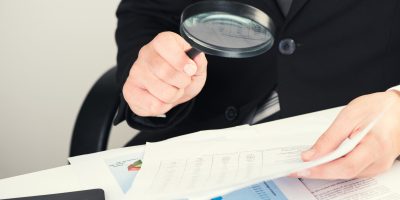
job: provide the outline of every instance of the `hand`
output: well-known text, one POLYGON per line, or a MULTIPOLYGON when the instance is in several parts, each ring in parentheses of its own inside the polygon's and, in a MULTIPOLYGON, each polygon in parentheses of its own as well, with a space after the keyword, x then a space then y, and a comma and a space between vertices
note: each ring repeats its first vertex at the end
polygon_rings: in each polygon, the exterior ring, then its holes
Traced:
POLYGON ((390 169, 394 161, 400 155, 400 94, 393 91, 376 93, 359 97, 354 100, 341 111, 333 123, 317 141, 310 150, 303 152, 302 158, 305 162, 319 158, 336 149, 346 138, 354 136, 364 128, 377 116, 384 110, 384 114, 372 129, 352 151, 343 157, 322 165, 291 175, 297 177, 319 179, 347 179, 367 177, 371 177, 390 169))
POLYGON ((177 34, 170 32, 164 32, 159 34, 149 43, 141 48, 137 59, 131 69, 128 77, 123 87, 123 95, 131 110, 136 114, 140 116, 158 116, 164 114, 177 105, 185 102, 196 96, 201 90, 205 84, 207 71, 206 69, 207 63, 204 53, 199 54, 194 60, 190 59, 184 52, 192 47, 182 38, 177 34))

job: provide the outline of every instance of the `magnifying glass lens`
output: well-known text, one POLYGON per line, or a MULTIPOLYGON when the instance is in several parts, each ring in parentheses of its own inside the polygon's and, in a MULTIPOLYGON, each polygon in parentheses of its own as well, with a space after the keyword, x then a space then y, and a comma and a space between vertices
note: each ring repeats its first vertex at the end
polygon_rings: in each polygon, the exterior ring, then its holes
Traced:
POLYGON ((233 58, 242 58, 256 56, 268 51, 273 45, 274 41, 274 33, 275 27, 271 18, 262 11, 249 5, 232 1, 220 0, 214 0, 210 1, 200 1, 186 7, 182 13, 181 18, 180 32, 182 37, 191 44, 193 48, 186 53, 191 57, 196 56, 200 51, 210 55, 233 58))
POLYGON ((273 37, 270 31, 265 27, 250 19, 239 16, 221 12, 208 12, 195 15, 185 20, 182 25, 187 35, 197 43, 210 48, 215 48, 222 49, 220 48, 235 49, 243 49, 255 47, 268 43, 273 37))

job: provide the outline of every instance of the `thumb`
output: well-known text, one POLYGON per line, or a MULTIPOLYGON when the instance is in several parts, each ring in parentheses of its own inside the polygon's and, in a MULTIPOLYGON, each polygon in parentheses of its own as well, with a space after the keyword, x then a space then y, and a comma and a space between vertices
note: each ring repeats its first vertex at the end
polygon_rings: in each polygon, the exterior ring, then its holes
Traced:
POLYGON ((197 70, 195 74, 195 75, 199 76, 200 75, 204 75, 207 71, 207 66, 208 62, 206 57, 204 53, 203 52, 201 53, 194 58, 193 57, 193 61, 196 63, 197 67, 197 70))
POLYGON ((302 158, 304 161, 308 161, 316 159, 321 157, 333 151, 347 138, 351 135, 358 131, 356 119, 349 119, 348 113, 342 111, 337 117, 328 129, 324 132, 310 149, 302 153, 302 158))

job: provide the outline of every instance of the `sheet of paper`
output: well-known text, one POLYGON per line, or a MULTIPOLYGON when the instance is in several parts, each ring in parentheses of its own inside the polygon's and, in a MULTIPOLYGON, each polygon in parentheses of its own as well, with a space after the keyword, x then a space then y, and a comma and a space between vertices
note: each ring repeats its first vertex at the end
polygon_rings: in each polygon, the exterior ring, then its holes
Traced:
POLYGON ((272 181, 264 181, 245 188, 240 190, 235 191, 222 196, 222 200, 241 200, 245 199, 260 200, 316 200, 312 194, 309 191, 303 184, 299 184, 299 179, 283 177, 272 181))
MULTIPOLYGON (((209 136, 210 140, 202 140, 190 142, 186 141, 176 141, 172 140, 163 142, 147 144, 143 168, 137 177, 133 187, 128 193, 128 197, 134 197, 144 199, 174 199, 181 198, 206 199, 222 193, 222 194, 266 180, 282 177, 294 172, 334 160, 350 152, 373 126, 379 119, 381 115, 375 119, 355 138, 346 140, 337 150, 318 160, 307 162, 300 161, 300 152, 311 146, 316 139, 309 140, 319 134, 299 134, 300 130, 296 126, 284 133, 272 134, 267 134, 253 127, 245 127, 236 132, 229 130, 216 130, 212 133, 215 137, 209 136)), ((313 124, 303 124, 305 128, 313 124)))
MULTIPOLYGON (((253 180, 262 174, 273 174, 280 171, 282 166, 291 163, 299 163, 300 152, 310 146, 304 146, 292 145, 281 147, 273 147, 261 149, 254 149, 249 151, 231 152, 200 156, 189 157, 187 160, 177 159, 166 160, 156 165, 150 178, 145 181, 148 190, 143 191, 144 196, 135 196, 141 199, 150 194, 156 194, 161 192, 178 191, 190 191, 197 194, 198 198, 203 198, 203 192, 205 192, 206 198, 225 193, 241 188, 243 186, 230 187, 226 190, 217 187, 221 184, 228 184, 232 182, 237 183, 247 180, 253 180)), ((168 198, 180 198, 177 196, 160 196, 159 199, 168 198)), ((143 167, 148 163, 145 158, 143 167)), ((148 197, 152 199, 159 197, 148 197)), ((140 187, 136 190, 144 189, 140 187)), ((145 186, 143 183, 139 186, 145 186)))
POLYGON ((109 170, 114 177, 121 189, 123 193, 126 193, 130 188, 135 178, 141 167, 142 163, 141 158, 142 160, 144 152, 136 154, 130 154, 118 157, 109 158, 105 160, 105 164, 106 164, 109 170))
MULTIPOLYGON (((74 169, 75 173, 79 175, 81 182, 83 181, 85 186, 89 186, 92 188, 103 188, 106 194, 106 200, 119 200, 124 198, 126 192, 130 187, 134 180, 137 172, 141 169, 134 164, 137 160, 141 160, 144 153, 144 145, 140 148, 128 148, 112 150, 111 152, 104 152, 86 155, 70 159, 74 169)), ((305 199, 311 200, 309 191, 301 184, 293 184, 285 178, 285 180, 276 180, 282 187, 286 187, 283 185, 290 185, 284 194, 275 182, 275 181, 262 182, 248 187, 237 190, 215 199, 232 200, 248 199, 259 200, 285 200, 292 199, 290 195, 295 193, 297 197, 301 196, 305 199)))
MULTIPOLYGON (((126 170, 130 165, 140 158, 144 153, 144 146, 140 146, 136 147, 130 147, 117 149, 69 158, 69 160, 75 171, 79 175, 82 185, 105 189, 107 200, 119 200, 124 198, 126 190, 130 187, 138 171, 134 170, 132 171, 126 170)), ((245 188, 239 189, 222 197, 225 200, 249 199, 260 200, 287 200, 286 194, 282 193, 273 181, 266 182, 261 182, 245 188)), ((216 137, 211 135, 212 131, 207 131, 203 133, 196 133, 171 139, 169 140, 176 140, 188 142, 196 142, 200 140, 204 141, 215 140, 219 140, 224 137, 222 133, 216 137)), ((297 195, 307 196, 310 193, 306 190, 295 190, 297 195)), ((232 133, 242 129, 246 129, 247 125, 231 129, 232 133)), ((289 193, 290 194, 292 190, 300 186, 291 185, 289 193)), ((286 152, 296 152, 287 148, 286 152)))
POLYGON ((262 200, 268 200, 266 199, 275 200, 288 200, 286 196, 282 192, 276 185, 273 181, 267 181, 269 182, 264 182, 247 187, 247 188, 232 192, 223 196, 218 198, 214 198, 213 200, 219 200, 217 199, 226 200, 226 199, 233 200, 251 199, 262 200))
POLYGON ((371 200, 396 200, 400 199, 400 186, 398 183, 398 179, 400 176, 400 164, 397 160, 393 166, 391 170, 385 173, 373 178, 356 179, 348 180, 343 180, 329 181, 321 180, 301 179, 299 180, 310 192, 318 200, 362 200, 366 199, 371 200))
POLYGON ((322 180, 281 178, 273 181, 275 184, 288 199, 301 200, 315 199, 316 200, 400 200, 400 186, 398 183, 398 179, 400 176, 400 162, 396 161, 391 169, 385 173, 372 178, 345 180, 322 180), (307 193, 313 197, 304 198, 307 193))
POLYGON ((79 177, 81 185, 85 187, 92 187, 104 189, 106 198, 108 200, 120 200, 124 198, 126 193, 130 188, 138 172, 139 165, 141 164, 137 162, 142 159, 144 151, 144 147, 132 147, 108 151, 92 154, 71 158, 69 160, 74 171, 79 177))
POLYGON ((392 190, 386 186, 379 183, 378 179, 372 178, 366 178, 364 179, 342 180, 332 181, 310 180, 305 179, 301 181, 315 197, 318 200, 343 200, 350 199, 348 200, 357 199, 381 200, 384 199, 400 199, 400 194, 392 190))

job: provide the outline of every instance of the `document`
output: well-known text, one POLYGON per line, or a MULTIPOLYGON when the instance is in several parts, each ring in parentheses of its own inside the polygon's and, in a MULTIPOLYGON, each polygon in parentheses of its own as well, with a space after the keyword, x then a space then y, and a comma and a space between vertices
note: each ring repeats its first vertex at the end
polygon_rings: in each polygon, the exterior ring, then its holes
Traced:
POLYGON ((121 189, 123 193, 126 193, 130 188, 132 184, 134 179, 139 171, 141 167, 142 163, 141 159, 142 159, 144 152, 140 152, 142 153, 135 154, 131 154, 118 157, 114 158, 110 158, 105 160, 105 164, 106 164, 109 170, 114 177, 121 189))
POLYGON ((299 180, 310 192, 317 200, 349 200, 358 199, 363 200, 367 199, 372 200, 389 200, 400 199, 400 193, 396 192, 392 190, 388 187, 382 184, 380 184, 378 180, 374 178, 367 178, 363 179, 344 180, 330 181, 325 181, 305 179, 301 179, 299 180))
POLYGON ((92 154, 69 158, 72 168, 79 177, 82 187, 97 188, 102 188, 105 192, 106 200, 120 200, 124 198, 126 193, 130 188, 141 166, 141 159, 143 158, 144 150, 143 146, 139 147, 131 147, 118 149, 92 154))
POLYGON ((397 181, 400 176, 400 163, 396 161, 391 170, 383 174, 373 178, 356 179, 348 180, 321 180, 305 179, 289 178, 285 177, 266 182, 264 182, 239 190, 235 191, 223 196, 222 199, 237 200, 241 199, 268 200, 400 200, 400 186, 397 181))
MULTIPOLYGON (((396 162, 391 170, 386 173, 374 178, 362 179, 344 180, 328 181, 305 179, 301 179, 284 177, 270 181, 264 181, 232 192, 215 198, 213 200, 240 200, 244 199, 259 200, 362 200, 366 199, 371 200, 395 200, 400 199, 400 186, 397 181, 400 176, 400 163, 396 162)), ((127 194, 117 194, 112 192, 114 186, 121 192, 122 188, 118 181, 113 181, 112 171, 107 169, 105 160, 115 160, 122 157, 122 161, 126 160, 123 155, 128 155, 132 152, 132 158, 136 158, 135 154, 139 153, 144 154, 144 146, 137 148, 125 148, 70 158, 72 165, 79 174, 81 179, 86 181, 86 185, 90 188, 102 188, 105 192, 107 200, 122 200, 127 194), (81 168, 83 162, 87 167, 81 168), (101 162, 95 162, 96 160, 101 162)), ((132 182, 136 179, 133 176, 132 182)))
MULTIPOLYGON (((140 171, 140 167, 129 163, 135 163, 144 153, 144 145, 140 148, 127 148, 114 150, 98 153, 75 157, 69 159, 72 165, 74 170, 79 176, 82 182, 82 186, 93 188, 102 188, 105 192, 107 200, 121 200, 126 196, 126 192, 132 184, 138 171, 140 171)), ((222 196, 216 197, 215 200, 223 199, 224 200, 239 200, 243 199, 262 200, 286 200, 291 199, 290 194, 300 195, 310 200, 313 198, 306 188, 302 184, 292 185, 291 183, 294 179, 285 178, 272 181, 265 181, 233 192, 222 196), (291 185, 286 188, 284 194, 277 184, 284 185, 291 185)))
POLYGON ((400 200, 400 184, 398 184, 398 180, 400 177, 400 162, 396 161, 393 166, 391 170, 385 173, 373 178, 356 179, 348 180, 324 181, 326 180, 298 179, 300 183, 304 185, 317 200, 400 200))
POLYGON ((136 178, 132 188, 128 193, 128 197, 134 197, 142 199, 207 199, 264 181, 286 176, 291 173, 326 163, 341 157, 350 152, 373 127, 383 114, 376 117, 372 122, 352 139, 347 139, 333 152, 315 161, 305 162, 301 160, 301 152, 308 148, 316 141, 310 137, 319 136, 322 132, 314 134, 299 134, 299 130, 295 128, 290 131, 277 134, 268 134, 253 127, 241 127, 239 132, 223 129, 214 131, 208 135, 206 140, 195 140, 191 141, 173 140, 146 144, 143 168, 136 178))
POLYGON ((251 200, 316 200, 315 198, 303 184, 300 184, 299 180, 295 178, 290 178, 284 177, 271 181, 264 181, 239 190, 234 191, 225 195, 212 199, 215 200, 244 200, 242 199, 251 200))

